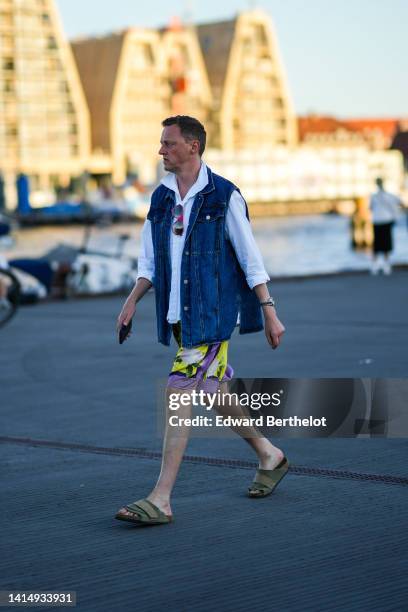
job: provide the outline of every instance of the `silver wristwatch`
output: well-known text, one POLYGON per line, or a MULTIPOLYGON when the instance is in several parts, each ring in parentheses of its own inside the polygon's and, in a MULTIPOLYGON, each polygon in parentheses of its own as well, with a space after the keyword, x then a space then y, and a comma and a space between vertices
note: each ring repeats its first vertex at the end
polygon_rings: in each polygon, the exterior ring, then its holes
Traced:
POLYGON ((260 302, 261 307, 262 306, 267 305, 274 307, 275 307, 275 302, 273 298, 271 297, 269 297, 266 301, 260 302))

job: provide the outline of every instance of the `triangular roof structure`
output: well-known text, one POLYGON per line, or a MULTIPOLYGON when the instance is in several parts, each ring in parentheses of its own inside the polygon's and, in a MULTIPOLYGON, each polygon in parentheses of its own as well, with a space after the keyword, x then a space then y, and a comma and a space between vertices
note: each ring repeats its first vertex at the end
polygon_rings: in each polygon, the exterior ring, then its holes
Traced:
POLYGON ((229 63, 232 44, 234 39, 236 24, 236 18, 230 20, 200 24, 196 28, 197 33, 204 59, 211 87, 215 97, 220 97, 227 73, 229 63))
POLYGON ((278 145, 295 145, 297 140, 297 124, 274 29, 269 14, 257 9, 240 13, 234 19, 217 22, 199 24, 196 29, 212 89, 214 102, 213 109, 217 122, 211 126, 210 139, 212 146, 230 150, 268 148, 278 145))
POLYGON ((82 84, 90 111, 92 142, 92 150, 100 150, 104 152, 109 152, 111 148, 110 127, 108 119, 112 103, 126 31, 101 37, 78 39, 71 41, 71 45, 78 68, 82 84))
POLYGON ((147 28, 132 28, 105 36, 72 41, 72 46, 90 111, 93 160, 93 171, 97 171, 109 157, 115 180, 122 183, 128 173, 137 173, 146 183, 154 180, 152 169, 157 164, 161 127, 161 121, 170 114, 191 114, 206 122, 212 101, 212 94, 200 48, 194 29, 169 27, 160 31, 147 28))
POLYGON ((174 21, 169 27, 161 30, 160 44, 163 56, 164 71, 169 80, 170 89, 169 104, 169 109, 172 114, 188 114, 205 123, 212 105, 212 92, 205 64, 196 34, 195 28, 182 26, 182 24, 174 21))

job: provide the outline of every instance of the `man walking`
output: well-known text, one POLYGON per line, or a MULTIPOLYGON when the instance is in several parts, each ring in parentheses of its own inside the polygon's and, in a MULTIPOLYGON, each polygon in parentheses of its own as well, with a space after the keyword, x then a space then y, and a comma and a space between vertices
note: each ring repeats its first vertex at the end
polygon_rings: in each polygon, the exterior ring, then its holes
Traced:
MULTIPOLYGON (((251 333, 264 329, 267 340, 274 350, 278 347, 285 329, 278 317, 266 284, 270 279, 266 272, 250 226, 247 206, 237 187, 227 180, 211 171, 201 159, 206 143, 206 132, 199 120, 186 116, 175 116, 164 120, 159 154, 163 157, 164 168, 168 173, 152 195, 150 209, 143 229, 137 281, 118 318, 117 325, 128 324, 136 312, 136 305, 153 284, 155 289, 158 340, 168 347, 173 333, 179 347, 166 387, 167 411, 170 396, 203 388, 207 393, 226 392, 233 371, 227 360, 228 342, 240 316, 240 333, 251 333)), ((119 510, 115 518, 141 524, 162 524, 172 521, 170 497, 188 440, 189 426, 170 427, 167 417, 161 470, 157 483, 147 497, 127 505, 119 510)), ((288 470, 288 462, 282 451, 251 427, 234 428, 259 456, 259 467, 249 491, 250 497, 263 497, 270 494, 288 470)), ((244 416, 240 405, 224 406, 214 406, 221 415, 244 416)), ((187 405, 180 404, 177 414, 180 422, 191 415, 191 402, 187 405)))

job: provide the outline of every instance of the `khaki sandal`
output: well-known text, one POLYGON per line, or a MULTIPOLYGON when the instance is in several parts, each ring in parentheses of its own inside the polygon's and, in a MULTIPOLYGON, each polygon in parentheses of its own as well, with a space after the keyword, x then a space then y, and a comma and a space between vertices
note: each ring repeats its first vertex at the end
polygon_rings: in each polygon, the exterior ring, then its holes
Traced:
POLYGON ((282 461, 272 470, 258 469, 251 487, 248 488, 248 496, 253 498, 258 497, 264 497, 271 494, 281 480, 286 474, 289 467, 289 463, 286 457, 283 457, 282 461))
POLYGON ((124 507, 134 515, 134 517, 117 513, 115 516, 116 519, 130 522, 141 525, 147 525, 166 524, 172 522, 174 518, 170 515, 167 515, 163 512, 154 504, 150 501, 146 499, 140 499, 124 507))

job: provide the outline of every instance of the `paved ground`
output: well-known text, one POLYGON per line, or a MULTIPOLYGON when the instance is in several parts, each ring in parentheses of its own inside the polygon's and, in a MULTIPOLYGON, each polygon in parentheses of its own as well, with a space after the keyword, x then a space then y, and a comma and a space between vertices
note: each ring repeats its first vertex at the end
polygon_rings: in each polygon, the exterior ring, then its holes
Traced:
MULTIPOLYGON (((404 439, 303 439, 277 440, 291 461, 291 471, 271 498, 251 501, 244 494, 254 472, 253 454, 239 439, 192 438, 176 486, 173 507, 175 524, 142 530, 114 520, 113 515, 122 504, 146 495, 158 473, 161 442, 156 432, 155 394, 156 378, 166 376, 174 352, 155 343, 154 297, 150 294, 141 302, 132 339, 120 348, 114 337, 114 322, 122 301, 118 298, 51 303, 21 309, 14 321, 0 332, 1 436, 3 542, 5 552, 0 560, 1 589, 77 590, 78 608, 84 612, 122 610, 188 612, 274 610, 291 611, 405 610, 408 596, 407 571, 408 476, 406 464, 408 441, 404 439)), ((408 326, 406 307, 408 273, 400 271, 388 278, 359 275, 277 283, 271 289, 288 332, 280 350, 270 350, 262 333, 232 337, 230 360, 238 377, 406 377, 408 326)))

